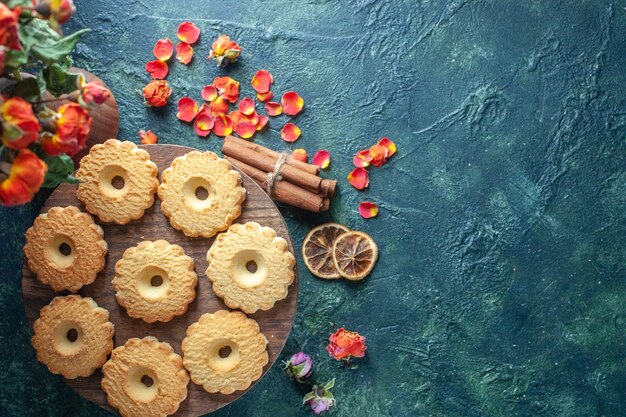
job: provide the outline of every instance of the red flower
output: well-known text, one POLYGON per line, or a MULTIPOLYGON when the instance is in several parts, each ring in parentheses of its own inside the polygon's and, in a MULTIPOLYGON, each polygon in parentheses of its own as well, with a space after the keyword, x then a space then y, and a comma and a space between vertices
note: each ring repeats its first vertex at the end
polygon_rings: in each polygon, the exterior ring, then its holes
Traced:
POLYGON ((143 90, 145 101, 148 106, 159 107, 164 106, 172 92, 166 80, 152 80, 149 84, 145 86, 143 90))
POLYGON ((54 135, 48 134, 43 137, 42 146, 47 153, 54 156, 64 153, 70 156, 72 156, 85 146, 90 130, 92 120, 87 111, 80 105, 74 102, 61 105, 57 111, 57 131, 54 135))
POLYGON ((70 18, 76 9, 74 5, 72 0, 50 0, 50 8, 52 17, 57 23, 62 24, 66 23, 70 18))
POLYGON ((11 206, 22 205, 32 200, 34 194, 38 191, 42 184, 48 168, 46 164, 41 160, 31 151, 27 149, 21 149, 11 165, 8 174, 2 171, 3 165, 10 165, 6 162, 0 163, 0 204, 4 206, 11 206))
POLYGON ((351 356, 358 357, 363 357, 367 348, 365 344, 366 339, 357 332, 348 331, 343 328, 340 328, 333 334, 329 338, 330 343, 327 347, 327 351, 329 352, 330 356, 337 360, 349 360, 351 356))
POLYGON ((81 87, 81 94, 80 99, 82 104, 89 106, 96 104, 103 104, 111 95, 110 91, 99 81, 93 81, 91 82, 83 83, 81 87))
POLYGON ((212 49, 208 58, 209 59, 215 58, 217 62, 217 65, 220 66, 229 62, 235 62, 241 53, 241 47, 235 42, 231 40, 229 36, 225 35, 220 35, 212 45, 212 49))
POLYGON ((31 104, 19 97, 13 97, 3 101, 0 97, 0 116, 2 124, 2 141, 8 148, 17 149, 21 149, 26 147, 31 143, 37 140, 39 136, 40 124, 33 111, 31 104))
POLYGON ((8 47, 10 49, 17 50, 21 50, 21 47, 19 43, 18 30, 18 18, 21 13, 21 8, 17 7, 13 10, 9 9, 4 3, 0 2, 0 45, 8 47))
POLYGON ((5 62, 6 54, 6 50, 7 48, 3 46, 0 46, 0 76, 4 71, 5 62))

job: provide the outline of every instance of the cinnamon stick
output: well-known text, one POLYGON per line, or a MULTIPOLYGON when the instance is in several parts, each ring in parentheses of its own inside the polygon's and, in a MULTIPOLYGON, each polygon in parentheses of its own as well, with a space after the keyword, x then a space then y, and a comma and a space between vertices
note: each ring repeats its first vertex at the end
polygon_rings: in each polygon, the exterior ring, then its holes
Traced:
MULTIPOLYGON (((266 174, 274 172, 276 162, 273 157, 244 146, 238 141, 232 139, 223 141, 222 152, 225 156, 229 156, 250 166, 258 169, 266 174)), ((286 180, 296 185, 318 192, 322 181, 320 177, 314 175, 288 164, 284 164, 280 170, 279 174, 286 180)))
MULTIPOLYGON (((283 181, 276 181, 273 187, 271 196, 278 201, 300 208, 313 212, 318 212, 322 210, 324 205, 324 199, 320 196, 314 193, 308 191, 289 182, 283 181)), ((249 176, 267 192, 267 173, 257 168, 235 158, 230 156, 225 156, 226 159, 243 172, 249 176)))
MULTIPOLYGON (((240 144, 240 145, 270 157, 273 159, 273 163, 275 164, 280 156, 280 153, 257 144, 252 142, 229 135, 225 137, 225 141, 233 141, 240 144)), ((293 166, 313 175, 319 175, 320 167, 300 161, 290 156, 288 156, 286 160, 286 164, 293 166)))

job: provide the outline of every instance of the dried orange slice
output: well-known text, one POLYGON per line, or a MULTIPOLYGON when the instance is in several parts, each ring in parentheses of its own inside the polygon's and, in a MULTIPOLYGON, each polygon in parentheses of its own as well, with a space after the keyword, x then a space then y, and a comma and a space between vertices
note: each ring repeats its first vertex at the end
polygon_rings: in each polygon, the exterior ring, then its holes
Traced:
POLYGON ((333 279, 341 277, 335 267, 332 254, 333 250, 333 245, 337 237, 349 231, 349 229, 342 225, 337 223, 326 223, 313 228, 306 236, 303 242, 302 249, 302 254, 305 264, 311 273, 318 277, 326 279, 333 279))
POLYGON ((373 269, 378 257, 378 249, 376 244, 370 236, 365 233, 357 231, 352 231, 340 235, 334 242, 332 254, 334 265, 338 273, 344 278, 355 281, 364 279, 373 269))

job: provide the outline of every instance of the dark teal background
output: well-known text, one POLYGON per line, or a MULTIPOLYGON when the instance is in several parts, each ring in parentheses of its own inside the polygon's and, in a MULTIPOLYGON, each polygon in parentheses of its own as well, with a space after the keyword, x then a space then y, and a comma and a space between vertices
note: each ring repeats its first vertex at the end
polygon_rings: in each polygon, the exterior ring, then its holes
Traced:
MULTIPOLYGON (((615 417, 626 415, 626 162, 626 1, 444 0, 420 1, 302 1, 82 0, 68 29, 93 28, 76 50, 76 64, 101 76, 111 87, 121 108, 120 138, 136 141, 138 129, 152 129, 165 142, 218 151, 221 139, 201 139, 175 117, 176 101, 185 94, 200 99, 199 90, 217 75, 228 74, 242 82, 244 96, 251 94, 250 77, 264 67, 275 76, 274 93, 295 89, 306 101, 305 111, 296 119, 304 134, 294 146, 285 146, 278 134, 286 116, 270 120, 270 128, 255 139, 273 148, 329 149, 333 162, 325 176, 340 179, 340 190, 329 213, 314 215, 282 207, 297 248, 310 227, 331 219, 372 234, 382 251, 375 272, 362 283, 330 282, 313 278, 300 261, 300 308, 283 356, 303 349, 315 359, 315 377, 321 382, 337 377, 335 416, 522 416, 615 417), (158 37, 175 38, 176 26, 191 19, 203 30, 191 67, 172 62, 168 79, 175 91, 166 109, 145 109, 139 92, 149 79, 143 68, 158 37), (345 182, 353 154, 384 136, 396 141, 399 151, 385 167, 371 170, 371 186, 364 192, 358 192, 345 182), (325 350, 328 335, 341 325, 368 337, 368 356, 353 371, 330 359, 325 350), (204 61, 213 39, 222 32, 234 37, 244 49, 239 64, 224 71, 204 61), (379 218, 366 221, 358 217, 357 203, 366 199, 380 204, 379 218)), ((0 210, 0 414, 10 416, 91 416, 108 414, 82 399, 35 360, 20 294, 23 237, 46 197, 43 193, 27 207, 0 210)), ((293 384, 276 365, 252 391, 214 416, 305 416, 311 413, 299 404, 305 391, 293 384)))

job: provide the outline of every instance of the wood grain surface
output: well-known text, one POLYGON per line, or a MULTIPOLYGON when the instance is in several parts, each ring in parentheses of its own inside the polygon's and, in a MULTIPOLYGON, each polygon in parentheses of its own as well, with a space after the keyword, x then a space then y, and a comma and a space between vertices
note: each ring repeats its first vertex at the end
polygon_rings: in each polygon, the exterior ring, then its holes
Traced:
MULTIPOLYGON (((104 224, 95 219, 103 228, 109 248, 105 267, 93 284, 83 287, 78 294, 91 297, 110 312, 110 321, 115 325, 115 346, 123 345, 128 338, 152 335, 171 344, 176 352, 182 355, 181 346, 187 327, 205 313, 228 308, 212 291, 210 283, 204 272, 207 268, 206 253, 214 239, 190 238, 172 228, 160 209, 160 202, 157 196, 154 204, 142 218, 125 225, 104 224), (194 258, 198 280, 196 299, 191 303, 187 313, 168 322, 149 324, 139 319, 131 319, 116 301, 111 283, 115 265, 126 249, 144 240, 152 240, 163 239, 183 247, 188 255, 194 258)), ((296 266, 296 276, 286 299, 276 303, 273 309, 249 315, 257 321, 268 342, 269 363, 264 370, 264 374, 276 360, 290 332, 297 308, 298 276, 296 266)), ((286 239, 293 253, 293 247, 288 230, 279 211, 271 200, 253 180, 242 173, 244 187, 248 191, 242 214, 235 222, 256 221, 262 225, 274 228, 280 236, 286 239)), ((197 416, 211 412, 239 398, 245 392, 237 392, 230 395, 210 394, 190 381, 188 387, 188 396, 175 416, 197 416)), ((49 303, 56 294, 48 287, 40 283, 25 265, 22 277, 22 288, 25 310, 31 328, 41 308, 49 303)), ((83 397, 109 410, 104 392, 100 389, 101 371, 97 370, 91 377, 65 381, 83 397)), ((192 150, 186 147, 171 145, 144 145, 140 147, 148 151, 161 172, 170 165, 173 159, 192 150)), ((46 213, 51 207, 74 205, 84 210, 76 196, 76 185, 63 184, 57 188, 41 210, 46 213)))

